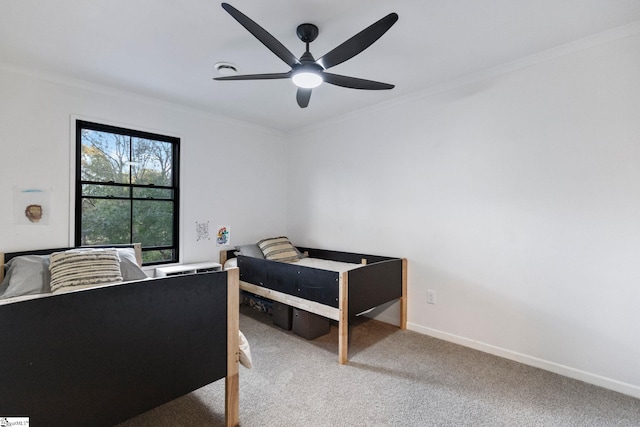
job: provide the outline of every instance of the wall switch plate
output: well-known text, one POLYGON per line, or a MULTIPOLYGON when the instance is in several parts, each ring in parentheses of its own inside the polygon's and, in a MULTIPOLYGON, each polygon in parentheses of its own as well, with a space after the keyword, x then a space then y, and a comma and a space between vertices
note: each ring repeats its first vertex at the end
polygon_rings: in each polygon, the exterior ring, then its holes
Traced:
POLYGON ((428 290, 427 293, 427 303, 432 304, 436 304, 436 291, 432 290, 428 290))

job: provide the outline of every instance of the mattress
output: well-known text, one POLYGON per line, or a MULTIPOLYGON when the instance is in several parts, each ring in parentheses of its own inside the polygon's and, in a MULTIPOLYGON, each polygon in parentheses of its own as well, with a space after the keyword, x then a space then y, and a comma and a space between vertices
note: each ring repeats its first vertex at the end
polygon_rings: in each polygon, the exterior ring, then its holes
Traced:
MULTIPOLYGON (((319 269, 336 272, 340 273, 356 269, 357 268, 362 267, 362 264, 349 263, 308 257, 289 264, 319 269)), ((237 267, 237 258, 231 258, 225 262, 224 267, 225 269, 237 267)))

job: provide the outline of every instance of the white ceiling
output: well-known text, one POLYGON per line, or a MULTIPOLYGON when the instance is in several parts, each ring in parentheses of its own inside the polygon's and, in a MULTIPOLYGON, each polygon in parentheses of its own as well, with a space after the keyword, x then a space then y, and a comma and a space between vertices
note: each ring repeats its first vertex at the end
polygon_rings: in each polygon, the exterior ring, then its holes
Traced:
POLYGON ((1 0, 0 5, 0 65, 94 83, 188 106, 287 132, 417 92, 605 31, 640 21, 640 0, 317 0, 230 0, 231 4, 262 26, 299 57, 305 49, 295 34, 297 25, 304 22, 316 23, 321 32, 309 50, 318 58, 390 12, 399 13, 399 20, 383 37, 359 55, 331 69, 335 73, 395 84, 391 91, 367 91, 347 89, 326 84, 314 90, 308 109, 300 109, 295 100, 296 89, 290 80, 224 82, 211 80, 217 76, 213 65, 220 60, 235 63, 241 74, 285 72, 290 69, 221 8, 220 2, 208 0, 1 0))

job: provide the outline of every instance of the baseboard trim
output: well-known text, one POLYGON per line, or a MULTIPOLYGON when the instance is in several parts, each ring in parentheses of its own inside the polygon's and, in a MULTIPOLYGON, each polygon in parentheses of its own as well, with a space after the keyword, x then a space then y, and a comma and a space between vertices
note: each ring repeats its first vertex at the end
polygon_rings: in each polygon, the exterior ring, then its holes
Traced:
POLYGON ((640 398, 640 387, 570 367, 535 357, 502 348, 460 336, 418 325, 414 323, 408 322, 407 329, 426 335, 494 355, 548 371, 571 378, 631 396, 636 398, 640 398))

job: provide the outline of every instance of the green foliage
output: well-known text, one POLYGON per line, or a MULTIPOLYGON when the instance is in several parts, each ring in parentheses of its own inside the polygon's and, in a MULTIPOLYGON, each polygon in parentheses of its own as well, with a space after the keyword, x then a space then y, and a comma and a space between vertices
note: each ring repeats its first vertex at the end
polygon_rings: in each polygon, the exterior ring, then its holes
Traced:
MULTIPOLYGON (((141 242, 144 248, 173 246, 174 191, 171 187, 173 170, 172 143, 138 138, 113 133, 84 129, 82 133, 81 179, 86 182, 82 187, 83 196, 81 226, 82 232, 81 241, 83 245, 141 242)), ((150 250, 144 252, 144 262, 171 260, 174 252, 170 250, 150 250)))

